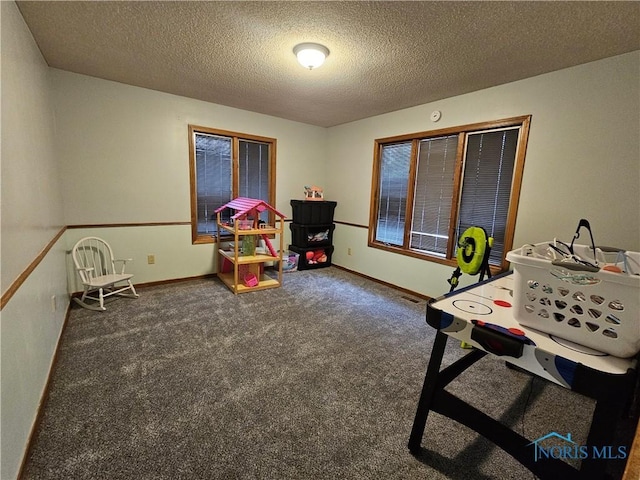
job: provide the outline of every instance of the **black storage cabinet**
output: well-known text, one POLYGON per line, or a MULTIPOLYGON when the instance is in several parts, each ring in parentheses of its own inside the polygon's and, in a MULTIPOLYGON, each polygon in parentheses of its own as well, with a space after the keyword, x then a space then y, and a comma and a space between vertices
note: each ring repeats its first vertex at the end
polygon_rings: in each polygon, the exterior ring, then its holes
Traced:
POLYGON ((307 270, 327 267, 331 265, 331 259, 334 248, 333 246, 318 247, 312 248, 303 248, 293 245, 289 245, 289 249, 294 252, 299 254, 298 265, 298 270, 307 270), (326 257, 326 261, 322 262, 315 262, 307 258, 307 253, 311 252, 315 253, 321 251, 326 257))
POLYGON ((333 220, 334 212, 337 202, 331 201, 317 201, 295 200, 292 199, 290 202, 293 214, 292 218, 294 224, 305 225, 319 225, 332 224, 333 220))
POLYGON ((295 200, 291 199, 290 203, 292 207, 292 221, 290 225, 292 242, 289 246, 290 250, 299 254, 298 270, 302 270, 326 267, 331 265, 331 258, 333 251, 333 232, 335 228, 333 221, 334 213, 337 202, 331 201, 317 201, 295 200), (307 258, 307 252, 313 252, 313 254, 322 253, 326 256, 326 261, 311 263, 307 258))
POLYGON ((314 247, 331 246, 333 237, 334 224, 318 225, 304 225, 293 223, 290 224, 291 234, 291 240, 293 245, 300 247, 314 247))

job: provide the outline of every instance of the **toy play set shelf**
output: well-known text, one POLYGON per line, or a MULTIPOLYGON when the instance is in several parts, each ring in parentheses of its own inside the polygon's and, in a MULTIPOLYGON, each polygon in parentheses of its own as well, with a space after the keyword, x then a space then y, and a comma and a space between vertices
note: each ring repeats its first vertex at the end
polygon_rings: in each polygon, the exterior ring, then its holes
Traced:
POLYGON ((282 286, 282 270, 283 230, 284 216, 262 200, 239 197, 224 205, 216 210, 218 228, 220 233, 227 232, 233 236, 233 248, 226 250, 221 248, 221 242, 217 241, 218 259, 217 276, 234 294, 243 293, 282 286), (242 239, 246 236, 251 236, 264 239, 268 246, 267 253, 244 254, 241 250, 242 239), (275 225, 259 224, 260 214, 266 210, 272 211, 275 225), (222 222, 221 215, 226 208, 232 209, 234 214, 230 216, 233 223, 222 222), (270 237, 279 236, 279 251, 275 250, 270 242, 270 237), (278 267, 266 273, 265 262, 272 262, 278 267))

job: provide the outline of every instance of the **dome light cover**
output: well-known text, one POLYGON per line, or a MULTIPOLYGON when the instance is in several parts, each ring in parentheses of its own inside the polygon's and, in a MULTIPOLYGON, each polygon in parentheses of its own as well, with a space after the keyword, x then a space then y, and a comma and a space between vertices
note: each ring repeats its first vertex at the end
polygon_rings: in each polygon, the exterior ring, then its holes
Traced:
POLYGON ((303 43, 295 46, 293 50, 294 53, 297 57, 298 61, 302 66, 311 70, 320 66, 324 63, 325 59, 329 54, 329 50, 325 46, 314 43, 303 43))

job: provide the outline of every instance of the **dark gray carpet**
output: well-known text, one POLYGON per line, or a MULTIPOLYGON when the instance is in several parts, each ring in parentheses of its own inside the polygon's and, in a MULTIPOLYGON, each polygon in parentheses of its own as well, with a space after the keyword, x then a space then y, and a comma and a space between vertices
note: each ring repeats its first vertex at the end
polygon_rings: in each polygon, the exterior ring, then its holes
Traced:
MULTIPOLYGON (((92 312, 73 306, 64 334, 48 398, 24 473, 26 479, 511 479, 535 478, 511 457, 467 428, 433 412, 429 417, 423 444, 425 452, 416 459, 406 447, 435 332, 425 322, 425 301, 412 302, 403 293, 332 267, 286 274, 283 288, 234 295, 214 278, 140 289, 141 298, 109 301, 107 313, 92 312)), ((570 432, 577 443, 584 442, 594 403, 559 387, 505 367, 501 361, 485 357, 447 388, 532 439, 552 431, 570 432)), ((445 359, 447 363, 467 353, 451 340, 445 359)))

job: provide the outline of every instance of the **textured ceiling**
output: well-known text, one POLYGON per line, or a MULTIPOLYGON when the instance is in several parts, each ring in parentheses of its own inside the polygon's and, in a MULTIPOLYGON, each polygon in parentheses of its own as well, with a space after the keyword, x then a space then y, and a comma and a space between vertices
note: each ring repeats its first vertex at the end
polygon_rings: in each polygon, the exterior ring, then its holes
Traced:
POLYGON ((28 2, 16 2, 46 61, 51 67, 325 127, 332 126, 461 94, 640 49, 640 2, 462 2, 376 2, 364 1, 296 2, 280 1, 160 2, 152 1, 28 2), (311 72, 299 66, 291 49, 300 42, 318 42, 332 51, 323 66, 311 72))

